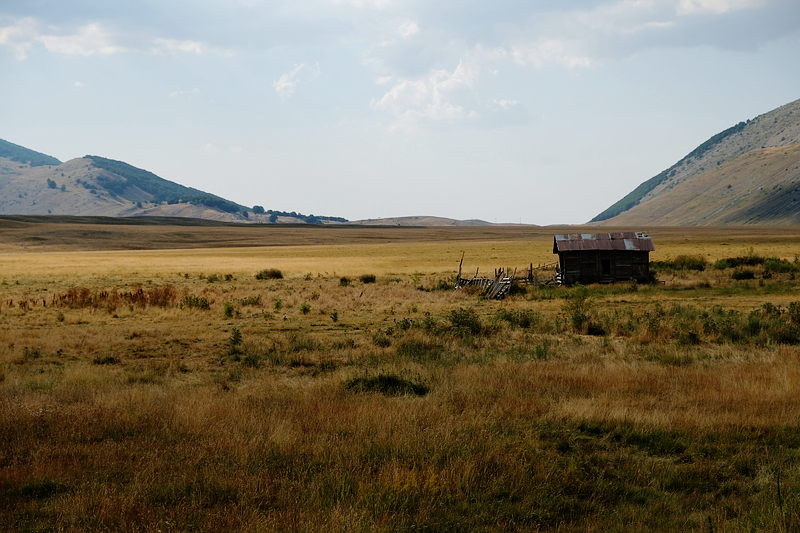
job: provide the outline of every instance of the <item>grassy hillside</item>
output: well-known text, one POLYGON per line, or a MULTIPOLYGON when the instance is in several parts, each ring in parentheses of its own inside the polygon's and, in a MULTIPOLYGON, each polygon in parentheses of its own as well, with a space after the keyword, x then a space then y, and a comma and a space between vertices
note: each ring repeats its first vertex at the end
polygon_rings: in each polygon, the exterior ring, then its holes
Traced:
MULTIPOLYGON (((709 138, 675 164, 643 183, 594 218, 592 222, 609 222, 613 224, 644 223, 665 223, 663 217, 665 213, 673 210, 686 212, 685 202, 691 200, 694 205, 695 219, 691 216, 670 216, 674 220, 680 218, 683 224, 706 224, 711 218, 722 224, 725 220, 756 222, 762 220, 761 214, 769 214, 763 221, 785 219, 792 214, 792 204, 785 197, 775 196, 775 204, 778 209, 765 205, 751 211, 751 216, 745 217, 724 210, 731 209, 738 211, 748 200, 743 199, 735 204, 721 205, 719 194, 711 194, 705 188, 688 185, 702 176, 715 175, 732 186, 725 191, 724 198, 745 193, 737 188, 737 182, 750 183, 745 179, 739 180, 735 175, 719 174, 718 170, 750 154, 773 148, 789 147, 800 142, 800 99, 750 120, 739 123, 709 138), (692 189, 696 197, 688 196, 674 192, 692 189), (788 210, 781 216, 780 206, 788 210)), ((769 181, 784 181, 784 189, 791 186, 791 166, 787 166, 782 173, 770 174, 769 181)), ((756 180, 768 178, 758 168, 748 167, 749 177, 756 180)), ((760 197, 752 196, 748 201, 761 202, 760 197)), ((739 167, 735 165, 727 167, 731 172, 739 167)))
POLYGON ((31 166, 56 165, 60 164, 59 160, 53 157, 9 142, 4 140, 0 139, 0 156, 17 162, 27 164, 31 166))
POLYGON ((140 216, 198 218, 223 222, 280 223, 303 223, 316 225, 348 222, 343 217, 308 215, 294 211, 267 210, 260 206, 247 207, 219 196, 161 178, 153 173, 121 161, 90 155, 61 163, 54 158, 0 139, 0 214, 17 215, 58 215, 126 217, 140 216))
POLYGON ((793 145, 751 151, 737 158, 701 173, 670 188, 615 217, 611 222, 626 225, 655 224, 662 225, 800 224, 800 143, 793 145))
POLYGON ((187 203, 206 206, 230 213, 238 213, 248 208, 217 196, 190 187, 186 187, 162 178, 152 173, 123 162, 97 156, 87 155, 86 157, 97 167, 109 171, 122 178, 122 180, 118 180, 104 176, 98 177, 98 182, 107 190, 122 196, 128 187, 136 187, 152 195, 155 203, 166 202, 170 204, 187 203))
POLYGON ((743 130, 750 121, 742 122, 713 136, 700 145, 674 165, 641 184, 628 194, 592 219, 591 222, 598 222, 612 218, 632 208, 640 203, 645 196, 669 178, 675 176, 678 167, 693 159, 697 159, 730 136, 743 130))

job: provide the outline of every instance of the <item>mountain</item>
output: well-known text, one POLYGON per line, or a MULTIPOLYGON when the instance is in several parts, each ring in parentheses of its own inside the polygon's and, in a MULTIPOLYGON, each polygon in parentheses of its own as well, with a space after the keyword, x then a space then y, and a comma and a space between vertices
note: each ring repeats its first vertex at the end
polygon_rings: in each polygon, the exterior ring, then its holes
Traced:
POLYGON ((0 139, 0 214, 21 215, 63 215, 128 217, 135 216, 159 216, 197 218, 229 222, 284 223, 310 223, 314 224, 347 222, 344 218, 308 215, 292 212, 265 210, 261 206, 247 207, 218 196, 164 179, 150 172, 120 161, 89 155, 62 163, 55 158, 0 139))
POLYGON ((739 123, 711 137, 671 167, 645 182, 590 221, 618 225, 709 225, 764 224, 783 225, 800 223, 800 99, 750 120, 739 123))
POLYGON ((61 163, 59 160, 51 156, 38 152, 29 149, 9 142, 4 140, 0 139, 0 158, 5 158, 15 162, 26 164, 30 166, 57 165, 61 163))
POLYGON ((381 226, 400 226, 417 227, 421 226, 425 227, 458 226, 489 226, 493 224, 482 220, 473 219, 467 220, 460 220, 442 217, 430 216, 405 216, 399 217, 359 220, 351 222, 351 224, 358 225, 381 226))

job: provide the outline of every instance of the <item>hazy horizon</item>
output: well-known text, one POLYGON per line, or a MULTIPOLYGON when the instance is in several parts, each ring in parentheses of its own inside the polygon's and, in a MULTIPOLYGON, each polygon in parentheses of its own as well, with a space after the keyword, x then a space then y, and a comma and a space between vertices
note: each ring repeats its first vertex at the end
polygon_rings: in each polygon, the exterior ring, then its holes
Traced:
POLYGON ((0 8, 0 64, 6 74, 0 88, 3 122, 0 138, 65 160, 91 154, 122 160, 165 178, 251 206, 360 219, 423 215, 542 225, 583 223, 723 129, 799 98, 800 4, 791 0, 641 0, 560 2, 523 0, 442 2, 376 0, 142 2, 133 13, 129 3, 80 0, 67 2, 6 0, 0 8))

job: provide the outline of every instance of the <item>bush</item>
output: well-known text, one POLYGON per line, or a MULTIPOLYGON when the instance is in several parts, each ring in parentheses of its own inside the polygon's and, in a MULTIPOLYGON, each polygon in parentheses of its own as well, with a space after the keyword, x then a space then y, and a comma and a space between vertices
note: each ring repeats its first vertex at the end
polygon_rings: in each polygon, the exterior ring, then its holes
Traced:
POLYGON ((210 310, 210 304, 209 300, 205 297, 197 296, 186 296, 181 300, 180 304, 180 308, 185 308, 206 310, 210 310))
POLYGON ((765 272, 778 273, 791 273, 800 271, 800 262, 796 259, 792 262, 783 259, 773 258, 768 258, 764 261, 763 265, 765 272))
POLYGON ((312 351, 321 349, 321 345, 315 338, 302 334, 294 334, 289 337, 287 351, 290 353, 295 353, 307 351, 312 351))
POLYGON ((365 284, 374 283, 376 282, 376 276, 373 274, 364 274, 359 277, 360 281, 365 284))
POLYGON ((223 305, 223 315, 225 318, 229 318, 233 317, 234 313, 234 306, 229 302, 224 302, 223 305))
POLYGON ((102 357, 98 356, 93 359, 93 364, 98 365, 112 365, 119 364, 120 360, 113 356, 106 356, 102 357))
POLYGON ((261 271, 255 275, 256 280, 279 279, 283 279, 283 274, 281 270, 273 268, 269 268, 271 269, 266 269, 261 271))
POLYGON ((398 356, 410 358, 418 362, 437 361, 441 358, 443 351, 443 347, 434 342, 422 339, 406 339, 399 343, 396 348, 396 352, 398 356))
POLYGON ((68 487, 62 483, 50 480, 45 480, 24 484, 18 490, 19 496, 29 499, 45 499, 69 491, 68 487))
POLYGON ((522 328, 529 328, 536 324, 541 319, 541 315, 535 311, 530 309, 518 310, 510 310, 502 309, 497 312, 496 317, 497 320, 504 321, 511 325, 522 328))
POLYGON ((753 253, 752 248, 747 255, 720 259, 713 264, 714 268, 721 270, 729 268, 736 268, 742 266, 755 266, 762 265, 767 261, 771 259, 778 260, 775 258, 769 258, 757 255, 753 253))
POLYGON ((704 271, 707 265, 707 261, 703 256, 697 255, 678 255, 672 260, 654 261, 650 263, 652 269, 658 271, 685 271, 689 270, 698 271, 704 271))
POLYGON ((238 327, 233 327, 228 341, 228 345, 229 349, 228 351, 229 355, 235 355, 241 353, 241 345, 243 341, 243 337, 238 327))
POLYGON ((583 332, 588 324, 591 317, 590 315, 592 310, 588 290, 584 287, 576 287, 574 292, 563 306, 563 310, 567 315, 571 323, 574 330, 579 332, 583 332))
POLYGON ((343 287, 349 286, 351 284, 351 280, 347 277, 341 277, 339 281, 339 285, 343 287))
POLYGON ((260 295, 256 295, 252 296, 249 296, 241 298, 238 301, 241 306, 260 306, 262 302, 260 295))
POLYGON ((389 396, 395 396, 410 395, 423 396, 429 392, 429 387, 421 383, 406 379, 394 374, 380 374, 376 376, 354 378, 345 382, 345 389, 354 392, 377 392, 389 396))
POLYGON ((707 260, 702 256, 698 255, 694 256, 686 255, 679 255, 673 260, 676 270, 687 270, 704 271, 707 265, 707 260))
POLYGON ((311 308, 311 306, 306 302, 302 302, 299 307, 299 308, 302 313, 302 314, 306 315, 310 312, 311 308))
POLYGON ((462 308, 450 311, 448 314, 448 320, 450 321, 452 329, 463 335, 476 335, 482 332, 483 326, 477 313, 472 308, 462 308))
POLYGON ((748 269, 738 269, 731 273, 731 278, 735 280, 750 280, 755 278, 755 271, 748 269))
POLYGON ((381 333, 377 333, 373 338, 373 342, 376 346, 384 348, 391 346, 391 339, 387 336, 381 333))

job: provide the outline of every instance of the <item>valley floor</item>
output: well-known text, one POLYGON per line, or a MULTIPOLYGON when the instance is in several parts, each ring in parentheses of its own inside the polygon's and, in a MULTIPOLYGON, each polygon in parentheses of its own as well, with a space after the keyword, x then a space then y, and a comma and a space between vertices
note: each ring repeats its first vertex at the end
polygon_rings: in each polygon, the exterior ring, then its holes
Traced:
POLYGON ((551 228, 350 228, 144 228, 89 225, 41 227, 29 222, 0 223, 0 481, 0 529, 35 531, 222 531, 451 531, 797 531, 800 527, 800 268, 800 231, 788 229, 653 229, 659 284, 523 289, 501 302, 450 289, 462 251, 466 270, 546 264, 553 260, 551 228), (691 254, 703 271, 674 259, 691 254), (222 247, 227 237, 244 246, 222 247), (751 259, 716 264, 722 258, 751 259))

